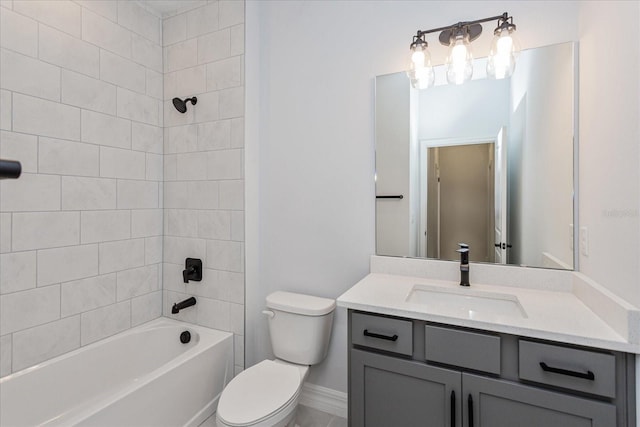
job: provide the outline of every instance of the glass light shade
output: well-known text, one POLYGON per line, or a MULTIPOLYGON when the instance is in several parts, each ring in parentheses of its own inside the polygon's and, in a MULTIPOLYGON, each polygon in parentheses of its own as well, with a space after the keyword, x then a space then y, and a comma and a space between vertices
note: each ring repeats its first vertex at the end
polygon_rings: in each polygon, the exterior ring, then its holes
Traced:
POLYGON ((446 61, 447 69, 447 80, 449 84, 453 84, 460 85, 471 79, 473 72, 473 56, 470 47, 468 36, 462 35, 458 35, 451 41, 449 53, 446 61))
POLYGON ((430 55, 426 43, 416 43, 411 49, 411 57, 407 74, 411 82, 412 87, 419 89, 425 89, 434 85, 435 75, 431 62, 430 55))
POLYGON ((515 68, 516 58, 519 51, 519 44, 515 36, 513 28, 505 28, 496 30, 491 46, 487 63, 487 75, 492 78, 497 79, 503 79, 511 76, 515 68))

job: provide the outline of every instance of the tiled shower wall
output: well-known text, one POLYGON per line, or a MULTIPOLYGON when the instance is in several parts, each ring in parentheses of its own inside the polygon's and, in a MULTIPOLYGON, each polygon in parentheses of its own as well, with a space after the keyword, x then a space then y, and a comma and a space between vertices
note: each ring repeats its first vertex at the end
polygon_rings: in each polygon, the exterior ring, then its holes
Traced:
POLYGON ((244 1, 209 1, 197 8, 178 13, 163 20, 164 80, 164 209, 164 315, 234 333, 236 372, 244 368, 244 192, 243 169, 244 147, 244 1), (202 282, 183 283, 182 274, 186 257, 202 258, 204 270, 202 282), (189 105, 186 114, 178 113, 171 103, 173 97, 185 98, 197 95, 197 105, 189 105), (171 304, 196 295, 197 304, 176 315, 171 315, 171 304))
POLYGON ((0 1, 0 80, 0 157, 21 160, 24 174, 17 180, 2 180, 0 188, 0 377, 160 316, 161 310, 163 135, 162 131, 163 89, 162 20, 133 1, 0 1))

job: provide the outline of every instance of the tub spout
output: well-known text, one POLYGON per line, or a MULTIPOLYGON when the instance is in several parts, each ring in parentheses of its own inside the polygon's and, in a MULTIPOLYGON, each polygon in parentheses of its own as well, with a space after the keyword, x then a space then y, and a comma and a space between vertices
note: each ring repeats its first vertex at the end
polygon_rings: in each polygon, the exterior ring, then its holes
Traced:
POLYGON ((191 297, 185 300, 174 304, 171 310, 172 314, 177 314, 181 310, 188 307, 192 306, 196 304, 196 300, 195 297, 191 297))

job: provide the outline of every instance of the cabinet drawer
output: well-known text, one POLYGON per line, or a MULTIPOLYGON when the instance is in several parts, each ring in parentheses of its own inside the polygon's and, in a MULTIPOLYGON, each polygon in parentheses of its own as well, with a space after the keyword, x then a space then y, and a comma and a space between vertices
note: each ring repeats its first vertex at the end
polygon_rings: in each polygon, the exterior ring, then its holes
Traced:
POLYGON ((442 363, 494 374, 500 374, 501 359, 500 344, 500 337, 492 335, 427 325, 425 329, 425 360, 442 363))
POLYGON ((520 379, 608 397, 615 397, 616 382, 615 355, 534 342, 519 339, 519 375, 520 379))
POLYGON ((412 322, 407 320, 403 320, 359 313, 352 313, 351 325, 352 343, 358 345, 411 356, 413 352, 412 329, 412 322))

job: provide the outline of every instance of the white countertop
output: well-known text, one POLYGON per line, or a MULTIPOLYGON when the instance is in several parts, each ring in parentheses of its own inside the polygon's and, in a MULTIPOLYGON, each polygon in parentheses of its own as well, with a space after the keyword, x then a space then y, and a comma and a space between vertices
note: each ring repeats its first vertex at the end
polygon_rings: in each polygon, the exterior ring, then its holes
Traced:
POLYGON ((579 345, 640 354, 640 345, 629 342, 592 311, 573 292, 534 289, 530 288, 474 284, 469 288, 462 288, 455 282, 418 277, 373 273, 365 277, 337 299, 337 305, 344 308, 486 330, 579 345), (406 301, 415 284, 456 292, 467 289, 477 292, 487 292, 505 294, 516 297, 527 317, 509 316, 501 317, 496 315, 478 316, 461 315, 460 310, 441 306, 436 308, 429 309, 423 304, 406 301))

